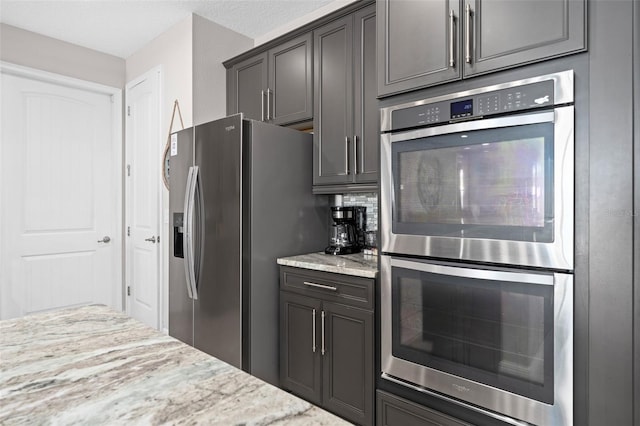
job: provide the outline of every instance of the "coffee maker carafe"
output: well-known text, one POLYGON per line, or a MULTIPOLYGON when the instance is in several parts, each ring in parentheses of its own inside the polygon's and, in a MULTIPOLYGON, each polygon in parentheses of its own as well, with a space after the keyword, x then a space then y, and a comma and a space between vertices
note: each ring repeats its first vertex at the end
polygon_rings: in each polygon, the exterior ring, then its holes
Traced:
POLYGON ((358 206, 351 206, 347 207, 339 206, 335 206, 331 208, 331 215, 333 222, 330 230, 329 241, 329 245, 325 250, 325 254, 332 254, 336 255, 358 253, 362 250, 364 242, 365 212, 367 208, 358 206))

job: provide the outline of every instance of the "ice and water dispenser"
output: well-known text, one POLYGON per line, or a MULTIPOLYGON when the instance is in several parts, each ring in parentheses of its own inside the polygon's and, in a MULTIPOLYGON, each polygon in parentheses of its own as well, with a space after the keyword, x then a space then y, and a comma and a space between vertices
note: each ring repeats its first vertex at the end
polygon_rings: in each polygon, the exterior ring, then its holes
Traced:
POLYGON ((184 258, 183 247, 183 243, 184 227, 183 223, 184 215, 183 213, 173 213, 173 235, 174 237, 173 254, 174 257, 184 258))

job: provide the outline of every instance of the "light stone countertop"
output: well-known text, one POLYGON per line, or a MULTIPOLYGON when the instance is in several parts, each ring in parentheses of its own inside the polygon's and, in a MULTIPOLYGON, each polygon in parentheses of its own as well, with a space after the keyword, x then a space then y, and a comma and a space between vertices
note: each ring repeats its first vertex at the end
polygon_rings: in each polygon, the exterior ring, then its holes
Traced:
POLYGON ((311 404, 179 341, 163 334, 123 314, 100 304, 33 315, 18 319, 0 321, 0 424, 5 425, 101 425, 124 424, 147 425, 167 424, 240 425, 349 425, 345 421, 311 404))
POLYGON ((281 258, 277 258, 277 263, 281 265, 342 274, 362 277, 367 278, 376 278, 378 270, 378 257, 374 255, 363 255, 362 253, 346 255, 329 255, 322 252, 313 253, 281 258))

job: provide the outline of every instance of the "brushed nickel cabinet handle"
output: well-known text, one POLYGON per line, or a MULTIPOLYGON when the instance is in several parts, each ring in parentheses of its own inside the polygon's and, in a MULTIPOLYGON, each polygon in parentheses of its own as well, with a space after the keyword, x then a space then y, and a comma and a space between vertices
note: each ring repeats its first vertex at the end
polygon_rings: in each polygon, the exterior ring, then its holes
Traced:
POLYGON ((345 138, 345 174, 348 175, 350 174, 349 159, 349 138, 347 135, 345 138))
POLYGON ((269 89, 268 88, 266 92, 267 96, 267 121, 269 121, 273 118, 271 115, 271 97, 272 91, 269 89))
POLYGON ((312 352, 315 353, 316 351, 316 311, 315 307, 312 311, 312 352))
POLYGON ((261 90, 261 121, 265 122, 264 113, 264 99, 265 91, 263 90, 261 90))
POLYGON ((465 59, 467 64, 471 64, 472 57, 471 56, 471 26, 472 12, 471 7, 468 2, 465 9, 466 13, 465 28, 466 43, 465 41, 465 59))
POLYGON ((449 36, 449 67, 454 69, 455 65, 455 49, 454 45, 455 39, 455 30, 454 32, 455 24, 455 16, 452 8, 449 13, 449 31, 450 29, 449 36))
POLYGON ((353 145, 354 165, 354 174, 358 174, 359 170, 358 165, 358 136, 354 134, 353 141, 353 145))
POLYGON ((325 353, 325 312, 324 309, 321 313, 321 325, 322 331, 321 342, 322 346, 321 349, 321 353, 324 357, 325 353))
POLYGON ((306 282, 303 282, 304 285, 318 288, 325 289, 323 290, 337 291, 337 287, 314 283, 305 281, 306 282))

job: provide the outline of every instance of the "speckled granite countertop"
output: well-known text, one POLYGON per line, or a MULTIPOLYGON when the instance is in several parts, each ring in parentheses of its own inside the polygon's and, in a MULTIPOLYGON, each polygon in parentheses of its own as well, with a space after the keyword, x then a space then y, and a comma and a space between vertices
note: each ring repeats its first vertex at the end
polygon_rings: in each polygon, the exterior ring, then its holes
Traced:
POLYGON ((342 274, 370 278, 375 278, 378 271, 378 256, 364 255, 362 253, 347 255, 329 255, 322 252, 312 253, 276 259, 278 264, 282 265, 342 274))
POLYGON ((0 321, 0 425, 136 424, 273 425, 349 425, 345 421, 292 395, 120 313, 103 306, 95 305, 29 316, 21 319, 0 321))

